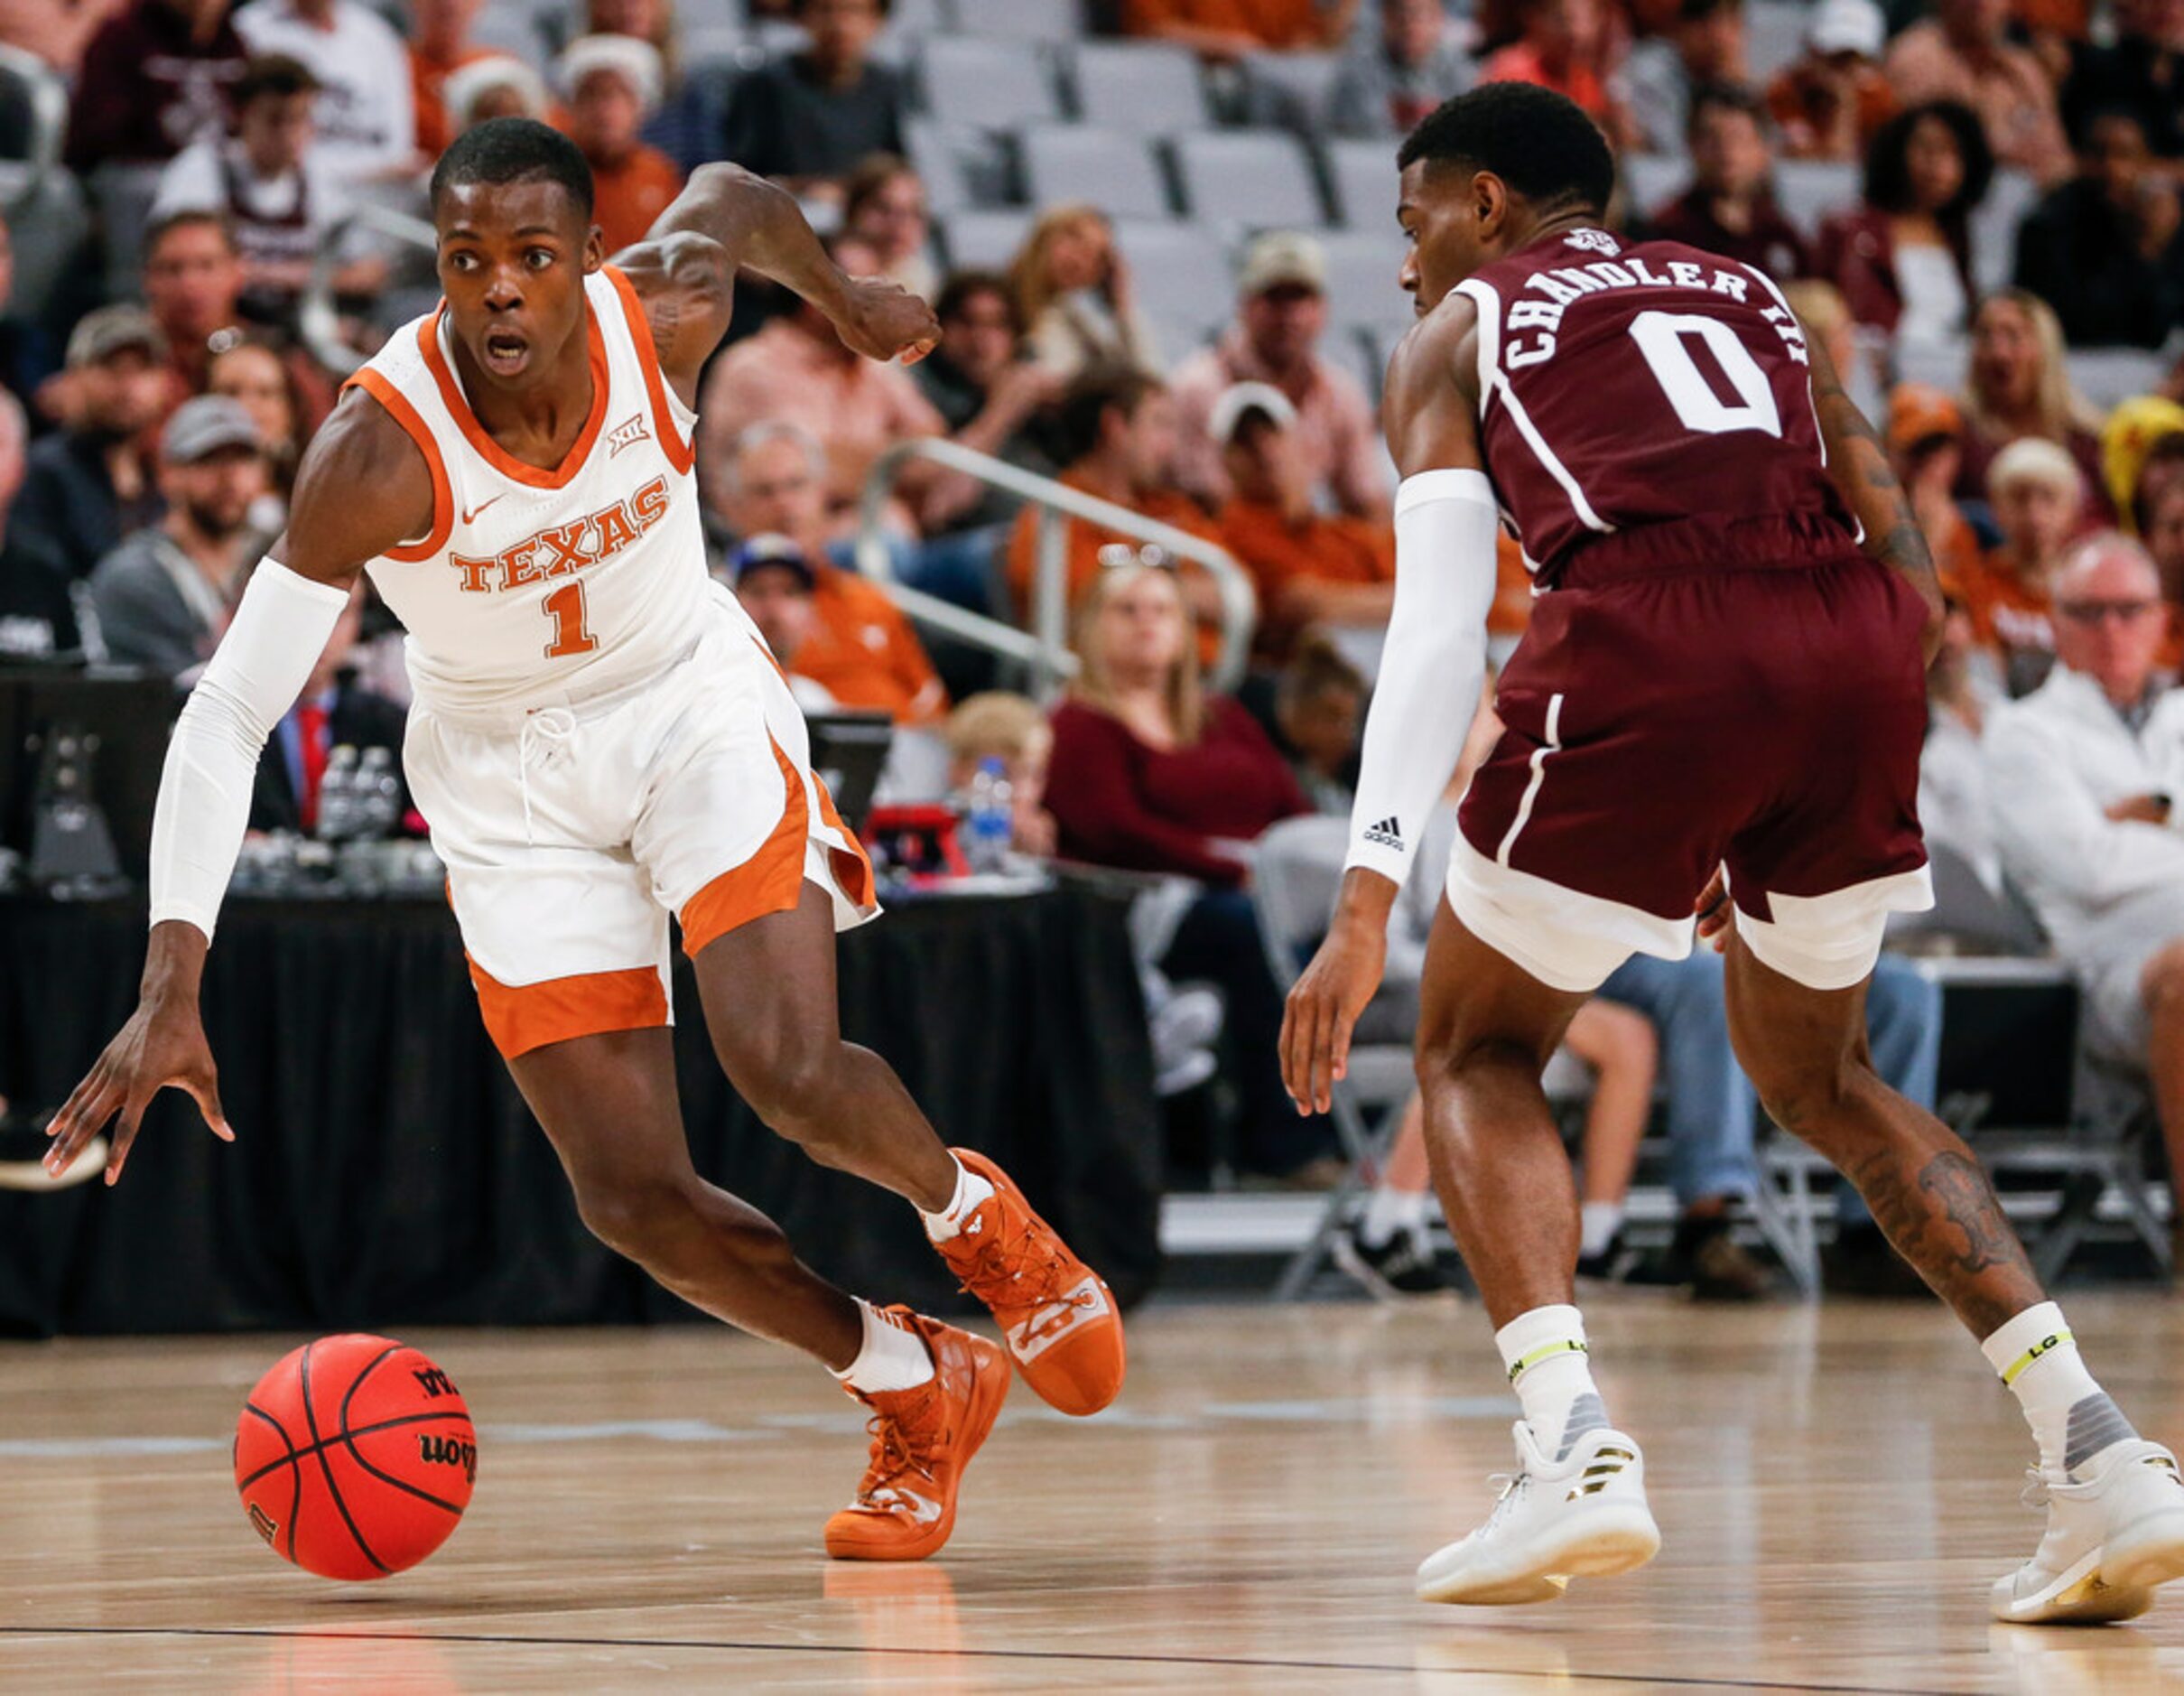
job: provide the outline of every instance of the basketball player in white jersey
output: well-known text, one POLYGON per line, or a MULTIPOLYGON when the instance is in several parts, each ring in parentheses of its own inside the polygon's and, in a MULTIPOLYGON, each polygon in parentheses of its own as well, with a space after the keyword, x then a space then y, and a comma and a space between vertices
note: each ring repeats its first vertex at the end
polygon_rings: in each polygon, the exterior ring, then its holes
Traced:
POLYGON ((874 1411, 872 1459, 852 1505, 829 1520, 825 1546, 839 1558, 917 1560, 947 1541, 961 1472, 990 1428, 1008 1384, 1008 1358, 989 1342, 922 1316, 852 1299, 811 1273, 771 1221, 695 1173, 678 1113, 668 1011, 668 914, 677 917, 719 1059, 742 1098, 814 1160, 887 1187, 915 1205, 949 1268, 994 1310, 1027 1384, 1065 1412, 1095 1412, 1120 1390, 1125 1347, 1112 1296, 990 1160, 944 1147, 884 1061, 839 1035, 833 933, 874 913, 872 871, 809 765, 805 726, 753 625, 707 574, 692 467, 692 401, 702 368, 725 331, 739 267, 777 280, 828 315, 847 345, 869 358, 922 357, 937 335, 927 306, 890 284, 849 278, 827 258, 789 193, 727 164, 702 169, 644 243, 603 264, 588 167, 571 143, 544 124, 507 118, 471 129, 441 157, 432 182, 442 305, 399 332, 354 379, 302 461, 287 532, 254 574, 231 626, 175 727, 153 833, 150 950, 138 1009, 52 1121, 49 1169, 61 1172, 118 1114, 106 1178, 117 1179, 147 1104, 163 1086, 187 1090, 218 1136, 230 1137, 198 1009, 201 966, 244 829, 254 770, 267 735, 296 698, 362 570, 405 625, 415 696, 404 765, 442 861, 488 1029, 566 1168, 586 1225, 678 1295, 728 1322, 810 1352, 874 1411))

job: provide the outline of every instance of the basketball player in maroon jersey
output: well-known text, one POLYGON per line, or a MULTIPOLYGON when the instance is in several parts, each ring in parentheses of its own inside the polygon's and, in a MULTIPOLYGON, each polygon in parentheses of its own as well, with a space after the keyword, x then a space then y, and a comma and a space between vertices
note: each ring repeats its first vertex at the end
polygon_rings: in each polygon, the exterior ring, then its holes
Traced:
POLYGON ((1914 801, 1924 721, 1922 675, 1941 613, 1926 545, 1873 434, 1770 280, 1753 269, 1671 242, 1628 246, 1601 228, 1614 164, 1594 125, 1562 96, 1504 83, 1447 102, 1404 143, 1399 216, 1411 246, 1401 277, 1419 317, 1389 368, 1383 419, 1399 471, 1397 608, 1367 729, 1350 861, 1331 935, 1292 994, 1282 1039, 1286 1078, 1300 1109, 1326 1107, 1357 1017, 1381 977, 1386 919, 1420 827, 1453 771, 1482 679, 1498 517, 1518 534, 1538 582, 1533 621, 1498 685, 1503 736, 1468 790, 1427 964, 1417 1055, 1437 1190, 1483 1297, 1524 1415, 1515 1428, 1521 1467, 1482 1526, 1420 1567, 1421 1598, 1484 1604, 1552 1599, 1572 1579, 1634 1569, 1659 1548, 1638 1445, 1607 1419, 1573 1295, 1579 1216, 1571 1170, 1538 1079, 1575 1009, 1633 950, 1681 958, 1697 933, 1725 946, 1732 1036, 1771 1114, 1853 1178, 1893 1244, 1974 1333, 2032 1425, 2049 1520, 2036 1556, 1993 1586, 1993 1612, 2012 1621, 2120 1619, 2147 1608, 2152 1587, 2184 1572, 2184 1489, 2170 1451, 2141 1439, 2088 1373, 2059 1310, 2045 1298, 1976 1161, 1947 1127, 1882 1085, 1866 1054, 1863 996, 1889 912, 1931 903, 1914 801))

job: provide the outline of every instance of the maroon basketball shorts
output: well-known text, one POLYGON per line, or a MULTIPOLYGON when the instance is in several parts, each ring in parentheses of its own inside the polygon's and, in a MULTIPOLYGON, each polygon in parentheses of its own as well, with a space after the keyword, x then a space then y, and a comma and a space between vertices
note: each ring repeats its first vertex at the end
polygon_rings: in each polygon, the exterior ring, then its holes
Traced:
POLYGON ((1926 713, 1917 596, 1890 571, 1861 557, 1813 565, 1678 571, 1561 586, 1538 597, 1530 627, 1501 678, 1496 700, 1506 730, 1464 797, 1447 883, 1449 903, 1468 928, 1544 983, 1589 992, 1635 951, 1677 960, 1691 951, 1694 903, 1718 866, 1725 869, 1743 940, 1762 964, 1817 990, 1849 988, 1872 972, 1889 912, 1930 907, 1931 890, 1915 802, 1926 713))

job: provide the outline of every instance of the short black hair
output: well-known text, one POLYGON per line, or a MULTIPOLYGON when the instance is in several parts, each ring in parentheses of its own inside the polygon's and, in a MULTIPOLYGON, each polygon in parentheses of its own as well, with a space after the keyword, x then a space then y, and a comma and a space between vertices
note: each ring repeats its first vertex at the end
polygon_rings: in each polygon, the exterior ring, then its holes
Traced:
POLYGON ((1399 170, 1422 161, 1462 165, 1495 173, 1517 193, 1541 209, 1572 206, 1603 214, 1614 185, 1614 157, 1594 121, 1566 96, 1535 85, 1504 81, 1486 85, 1450 99, 1419 123, 1402 144, 1398 155, 1399 170))
POLYGON ((313 71, 301 61, 287 54, 272 53, 254 56, 246 61, 242 72, 230 89, 231 105, 238 111, 261 97, 284 98, 319 93, 323 86, 313 71))
POLYGON ((1685 129, 1687 144, 1696 135, 1704 115, 1711 110, 1728 110, 1746 114, 1765 133, 1769 126, 1769 110, 1760 94, 1741 84, 1725 81, 1710 81, 1696 86, 1689 96, 1685 129))
POLYGON ((591 170, 574 143, 551 126, 525 116, 491 118, 464 132, 443 152, 431 177, 430 201, 436 210, 444 191, 451 187, 476 183, 504 184, 534 180, 560 183, 589 227, 595 203, 591 170))
POLYGON ((1876 131, 1868 147, 1863 173, 1863 199, 1874 208, 1895 214, 1914 210, 1908 160, 1910 137, 1920 124, 1932 120, 1941 123, 1951 132, 1963 164, 1963 180, 1957 194, 1934 215, 1946 227, 1961 227, 1989 191, 1996 163, 1981 119, 1969 107, 1952 101, 1931 101, 1899 112, 1876 131))
POLYGON ((934 302, 934 317, 943 324, 961 318, 972 300, 988 294, 998 295, 1005 303, 1013 332, 1022 333, 1016 298, 1005 275, 997 270, 967 267, 949 274, 934 302))

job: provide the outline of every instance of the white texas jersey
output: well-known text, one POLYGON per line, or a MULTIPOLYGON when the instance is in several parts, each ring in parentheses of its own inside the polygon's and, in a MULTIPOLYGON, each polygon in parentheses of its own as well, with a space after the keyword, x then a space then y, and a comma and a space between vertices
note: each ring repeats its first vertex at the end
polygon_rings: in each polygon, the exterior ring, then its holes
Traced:
POLYGON ((547 471, 512 459, 486 433, 469 408, 454 366, 443 307, 398 331, 352 379, 391 414, 425 454, 435 489, 431 534, 367 562, 372 582, 407 630, 406 660, 417 697, 427 705, 458 712, 523 709, 603 694, 666 669, 731 599, 711 592, 692 462, 693 414, 666 385, 635 287, 611 266, 586 278, 594 405, 562 465, 547 471))

